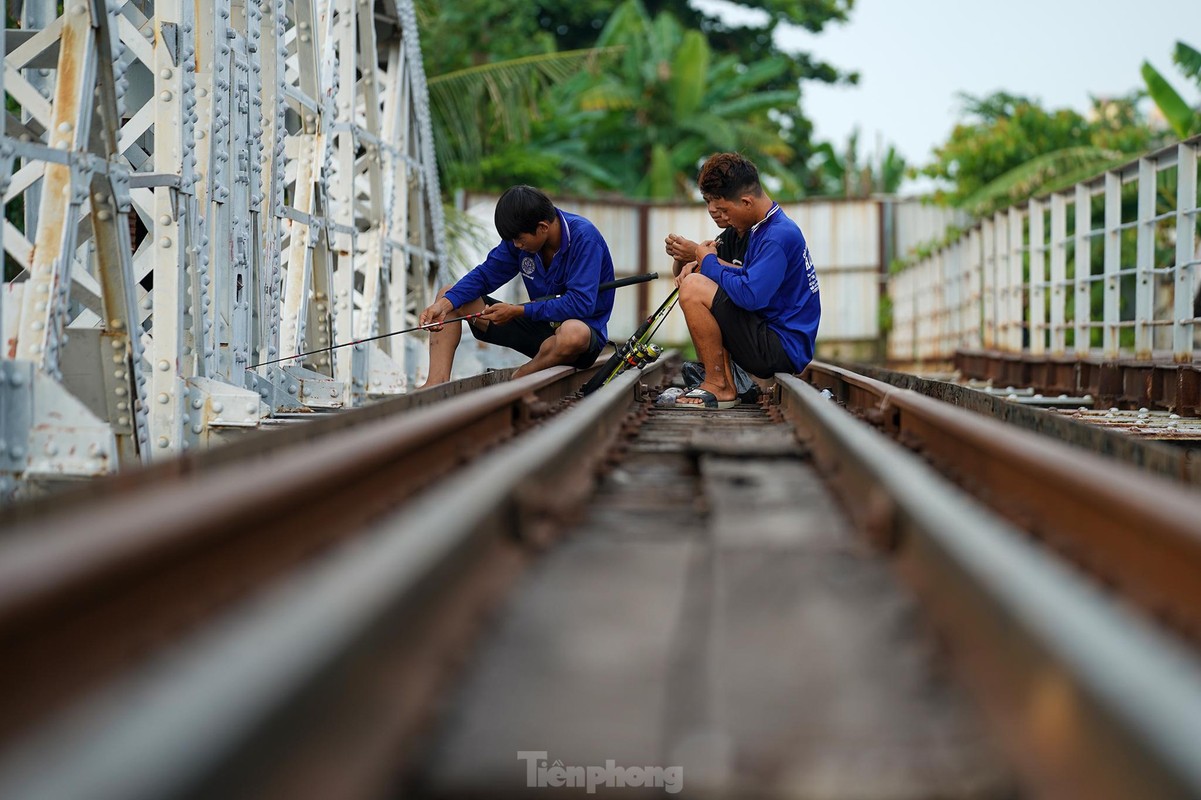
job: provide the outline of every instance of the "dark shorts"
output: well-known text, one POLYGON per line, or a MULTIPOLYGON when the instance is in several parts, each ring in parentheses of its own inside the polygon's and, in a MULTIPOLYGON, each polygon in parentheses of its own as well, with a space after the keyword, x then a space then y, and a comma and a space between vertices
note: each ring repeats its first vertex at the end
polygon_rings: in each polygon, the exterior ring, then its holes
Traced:
MULTIPOLYGON (((467 323, 473 336, 480 341, 513 349, 531 358, 535 357, 544 341, 555 334, 556 326, 547 321, 533 321, 523 317, 518 317, 504 324, 489 324, 486 329, 482 329, 473 324, 467 323)), ((580 369, 592 366, 606 342, 589 326, 591 338, 588 350, 568 365, 580 369)), ((486 305, 494 305, 501 301, 486 295, 483 299, 486 305)))
POLYGON ((734 361, 748 372, 760 378, 769 378, 777 372, 794 373, 795 369, 776 333, 770 329, 765 319, 757 313, 739 307, 730 299, 723 288, 718 287, 714 296, 711 309, 721 331, 724 346, 734 361))

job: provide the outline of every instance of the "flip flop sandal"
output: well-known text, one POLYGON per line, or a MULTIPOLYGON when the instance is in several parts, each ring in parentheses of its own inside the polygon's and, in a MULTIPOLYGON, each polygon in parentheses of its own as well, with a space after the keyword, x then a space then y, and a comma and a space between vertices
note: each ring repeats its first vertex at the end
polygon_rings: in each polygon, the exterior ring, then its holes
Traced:
POLYGON ((699 388, 695 388, 678 398, 674 408, 688 410, 712 410, 733 408, 739 403, 737 399, 719 401, 713 393, 699 388), (700 399, 702 404, 686 403, 680 403, 679 400, 684 398, 700 399))

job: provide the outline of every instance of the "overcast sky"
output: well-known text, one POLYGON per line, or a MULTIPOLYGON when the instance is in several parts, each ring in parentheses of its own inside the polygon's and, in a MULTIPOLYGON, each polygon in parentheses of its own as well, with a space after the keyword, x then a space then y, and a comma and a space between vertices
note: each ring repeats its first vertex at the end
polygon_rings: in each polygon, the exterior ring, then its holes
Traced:
MULTIPOLYGON (((928 163, 933 146, 946 140, 957 118, 959 91, 979 96, 998 90, 1034 97, 1050 108, 1069 107, 1083 113, 1089 108, 1089 96, 1116 96, 1142 86, 1140 64, 1149 59, 1193 105, 1201 101, 1201 93, 1173 65, 1170 54, 1178 38, 1201 50, 1201 0, 937 0, 857 0, 848 24, 831 26, 818 36, 796 29, 780 34, 780 44, 804 50, 840 68, 861 73, 858 87, 831 87, 815 83, 804 83, 803 111, 815 122, 818 137, 842 145, 853 128, 860 127, 861 152, 874 150, 879 137, 895 145, 910 163, 928 163)), ((721 0, 693 0, 698 7, 721 7, 721 0)))

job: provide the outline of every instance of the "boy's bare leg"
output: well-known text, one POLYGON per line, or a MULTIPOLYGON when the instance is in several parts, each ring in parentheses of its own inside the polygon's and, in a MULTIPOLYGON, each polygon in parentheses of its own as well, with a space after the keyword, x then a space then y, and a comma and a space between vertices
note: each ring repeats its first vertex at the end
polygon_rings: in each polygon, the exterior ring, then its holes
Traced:
MULTIPOLYGON (((737 396, 731 371, 728 353, 724 348, 721 331, 711 311, 711 307, 718 285, 713 281, 698 272, 686 275, 680 284, 679 302, 700 360, 705 369, 706 379, 697 387, 710 392, 720 401, 734 400, 737 396)), ((702 404, 700 399, 681 397, 676 401, 679 405, 702 404)))
POLYGON ((558 365, 572 363, 586 351, 591 341, 591 331, 585 323, 574 319, 563 322, 556 330, 555 334, 544 340, 537 355, 530 361, 514 371, 512 377, 517 378, 558 365))
MULTIPOLYGON (((456 351, 462 336, 462 322, 454 322, 443 326, 441 330, 431 330, 429 336, 429 369, 426 382, 417 388, 423 388, 449 381, 456 351)), ((447 317, 458 317, 480 312, 486 307, 482 298, 478 298, 448 312, 447 317)), ((443 297, 450 287, 446 286, 441 289, 438 296, 443 297)), ((483 320, 474 321, 486 327, 489 323, 483 320)))

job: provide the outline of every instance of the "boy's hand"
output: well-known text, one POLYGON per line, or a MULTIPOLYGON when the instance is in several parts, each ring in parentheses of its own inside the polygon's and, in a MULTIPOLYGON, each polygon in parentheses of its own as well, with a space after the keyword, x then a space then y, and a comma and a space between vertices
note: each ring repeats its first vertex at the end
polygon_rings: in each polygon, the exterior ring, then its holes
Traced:
POLYGON ((699 271, 699 262, 693 261, 683 265, 674 279, 674 284, 678 290, 680 287, 683 279, 688 275, 699 271))
POLYGON ((453 308, 450 302, 443 297, 440 297, 432 304, 422 311, 419 317, 419 325, 424 326, 429 325, 431 330, 438 331, 442 330, 442 325, 432 323, 440 323, 453 308))
POLYGON ((696 253, 697 243, 673 233, 668 235, 665 240, 665 247, 666 253, 674 259, 686 263, 697 259, 696 253))
POLYGON ((520 305, 505 303, 499 303, 487 306, 482 313, 481 318, 495 324, 504 324, 518 317, 524 316, 524 306, 520 305))
POLYGON ((706 256, 711 255, 716 255, 716 240, 708 240, 696 246, 695 251, 695 259, 698 265, 703 261, 706 256))

